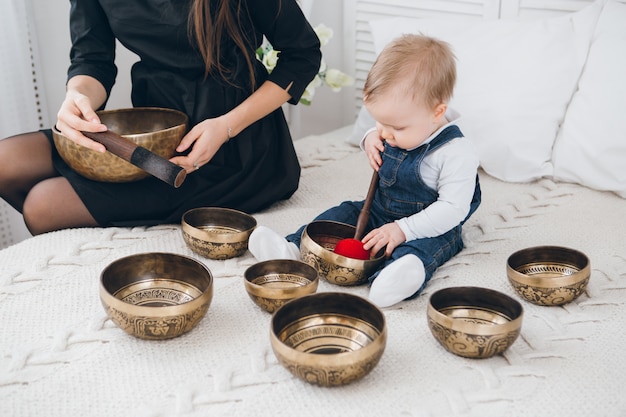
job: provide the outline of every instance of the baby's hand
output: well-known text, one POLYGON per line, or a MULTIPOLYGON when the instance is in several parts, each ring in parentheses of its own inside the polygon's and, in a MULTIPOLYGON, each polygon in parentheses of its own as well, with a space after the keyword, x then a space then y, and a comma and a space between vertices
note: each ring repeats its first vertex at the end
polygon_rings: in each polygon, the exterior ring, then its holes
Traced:
POLYGON ((374 130, 368 134, 365 138, 363 142, 363 147, 366 153, 369 162, 371 167, 376 171, 378 171, 382 163, 382 159, 381 154, 384 150, 384 143, 377 130, 374 130))
POLYGON ((386 246, 385 254, 388 258, 395 248, 406 241, 406 237, 400 227, 395 222, 391 222, 369 232, 362 240, 364 244, 364 249, 369 250, 375 254, 386 246))

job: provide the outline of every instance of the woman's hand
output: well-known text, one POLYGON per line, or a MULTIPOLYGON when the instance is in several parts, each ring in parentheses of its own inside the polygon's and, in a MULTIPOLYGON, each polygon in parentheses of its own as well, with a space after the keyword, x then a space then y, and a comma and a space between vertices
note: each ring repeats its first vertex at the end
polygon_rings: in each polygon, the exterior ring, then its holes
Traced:
POLYGON ((395 222, 391 222, 369 232, 362 240, 364 249, 368 250, 376 255, 386 245, 385 254, 388 258, 392 253, 395 248, 406 241, 406 237, 404 233, 401 229, 395 222))
POLYGON ((217 152, 222 145, 228 141, 231 134, 225 115, 217 118, 207 119, 193 127, 183 138, 176 150, 178 152, 184 152, 193 146, 192 150, 185 156, 176 156, 170 159, 170 161, 186 169, 188 173, 192 172, 198 169, 203 165, 209 162, 217 152))
POLYGON ((290 98, 290 93, 271 81, 265 81, 255 92, 236 107, 220 117, 205 120, 193 127, 191 131, 184 137, 176 150, 180 152, 184 152, 194 146, 187 156, 177 156, 170 159, 170 161, 186 169, 187 172, 192 172, 210 161, 224 143, 228 141, 229 137, 234 137, 253 123, 266 116, 278 108, 290 98))
POLYGON ((65 98, 57 114, 57 118, 56 127, 64 136, 78 144, 98 152, 105 152, 106 148, 101 144, 90 139, 82 135, 81 131, 94 132, 102 132, 107 131, 106 125, 102 124, 94 109, 100 106, 106 98, 106 92, 100 83, 92 77, 86 76, 77 76, 68 81, 65 98))
POLYGON ((381 154, 384 150, 384 140, 380 136, 377 130, 373 130, 364 138, 363 145, 364 150, 366 153, 370 166, 376 171, 378 171, 382 163, 382 159, 381 154))

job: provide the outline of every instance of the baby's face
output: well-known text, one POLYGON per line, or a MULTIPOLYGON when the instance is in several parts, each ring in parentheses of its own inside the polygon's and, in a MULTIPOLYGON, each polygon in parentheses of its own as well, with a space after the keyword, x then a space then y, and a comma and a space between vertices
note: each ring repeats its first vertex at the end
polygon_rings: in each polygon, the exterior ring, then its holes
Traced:
POLYGON ((391 92, 378 97, 372 102, 366 101, 365 104, 368 111, 376 121, 376 127, 379 134, 389 145, 403 149, 410 149, 418 147, 440 127, 446 122, 444 117, 446 106, 442 104, 433 109, 423 104, 414 102, 407 94, 399 91, 397 95, 391 92), (444 106, 442 109, 437 110, 439 106, 444 106))

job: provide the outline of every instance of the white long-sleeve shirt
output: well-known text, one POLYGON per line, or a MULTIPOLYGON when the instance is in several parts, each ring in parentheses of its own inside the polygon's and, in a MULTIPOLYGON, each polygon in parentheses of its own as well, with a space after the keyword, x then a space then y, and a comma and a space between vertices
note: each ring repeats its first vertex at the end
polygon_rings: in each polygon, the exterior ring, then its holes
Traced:
MULTIPOLYGON (((464 137, 453 139, 425 157, 420 168, 420 173, 425 184, 438 192, 438 199, 425 209, 413 215, 395 221, 404 233, 407 241, 415 239, 438 236, 447 232, 464 220, 469 211, 475 188, 477 171, 479 164, 478 154, 470 139, 464 137)), ((423 144, 430 142, 443 130, 449 126, 457 124, 460 117, 458 112, 449 108, 445 115, 449 122, 431 135, 423 144)), ((368 130, 361 141, 361 149, 364 149, 364 140, 367 135, 377 129, 373 128, 368 130)))

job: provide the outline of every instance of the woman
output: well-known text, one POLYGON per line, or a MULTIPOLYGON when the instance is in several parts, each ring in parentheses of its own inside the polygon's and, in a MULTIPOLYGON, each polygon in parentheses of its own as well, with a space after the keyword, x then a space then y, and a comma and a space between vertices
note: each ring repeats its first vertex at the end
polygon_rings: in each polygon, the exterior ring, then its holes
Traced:
POLYGON ((107 129, 98 118, 94 110, 103 109, 118 73, 114 63, 116 39, 140 57, 131 72, 133 106, 173 108, 188 114, 191 128, 183 139, 171 161, 188 170, 187 178, 180 188, 175 188, 155 178, 129 183, 105 183, 92 181, 78 175, 61 160, 53 144, 50 130, 22 134, 0 141, 0 196, 23 214, 26 225, 33 235, 70 227, 147 225, 163 223, 178 223, 186 209, 202 206, 220 206, 253 212, 292 195, 298 186, 300 169, 285 119, 280 106, 287 101, 296 104, 307 85, 318 71, 321 57, 319 40, 294 0, 150 0, 139 2, 120 0, 70 0, 71 63, 68 73, 66 97, 58 113, 56 127, 68 138, 92 150, 105 152, 104 146, 83 136, 80 131, 99 132, 107 129), (254 56, 264 37, 282 54, 270 76, 254 56))

